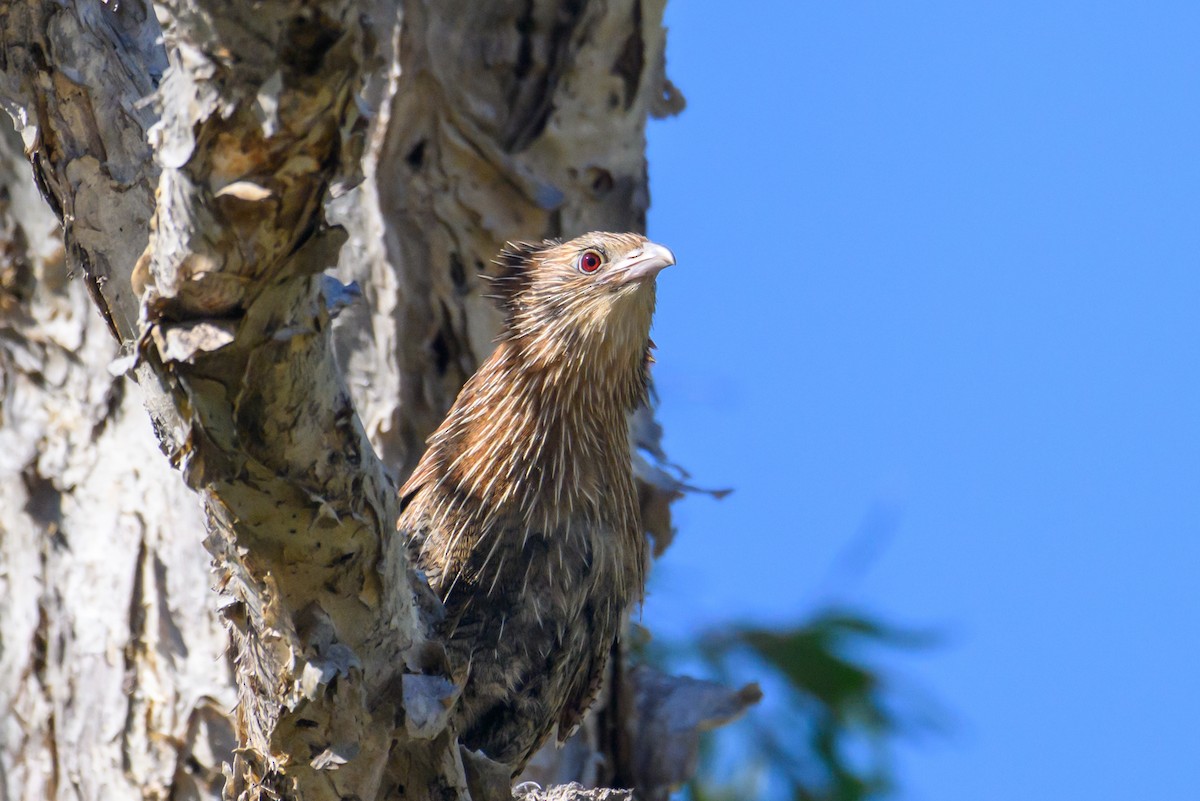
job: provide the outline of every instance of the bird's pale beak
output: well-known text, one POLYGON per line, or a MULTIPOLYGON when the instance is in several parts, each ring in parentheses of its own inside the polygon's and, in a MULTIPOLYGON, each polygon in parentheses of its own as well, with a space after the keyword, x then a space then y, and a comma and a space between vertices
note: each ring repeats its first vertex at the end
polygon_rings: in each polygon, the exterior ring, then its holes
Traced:
POLYGON ((651 241, 629 253, 614 265, 614 269, 610 273, 617 282, 624 283, 652 279, 663 269, 676 263, 673 253, 667 248, 652 242, 651 241))

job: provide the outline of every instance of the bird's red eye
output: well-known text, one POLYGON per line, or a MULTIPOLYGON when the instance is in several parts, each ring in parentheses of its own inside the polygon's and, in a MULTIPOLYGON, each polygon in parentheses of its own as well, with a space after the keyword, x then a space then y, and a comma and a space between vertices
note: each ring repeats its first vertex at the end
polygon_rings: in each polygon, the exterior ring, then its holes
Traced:
POLYGON ((581 254, 578 260, 578 269, 585 274, 590 274, 596 272, 600 267, 603 261, 602 256, 596 251, 592 250, 588 250, 581 254))

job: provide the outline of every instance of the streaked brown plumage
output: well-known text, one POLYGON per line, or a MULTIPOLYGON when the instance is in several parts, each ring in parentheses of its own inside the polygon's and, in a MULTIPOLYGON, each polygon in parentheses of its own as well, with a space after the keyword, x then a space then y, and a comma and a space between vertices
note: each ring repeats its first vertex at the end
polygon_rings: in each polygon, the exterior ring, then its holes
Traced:
POLYGON ((656 273, 675 261, 669 251, 636 234, 591 233, 568 242, 511 245, 500 255, 501 274, 494 284, 507 318, 496 350, 465 385, 404 489, 399 529, 448 610, 442 633, 452 653, 469 665, 467 684, 455 711, 460 741, 518 772, 555 727, 563 740, 578 724, 594 698, 624 611, 643 594, 647 557, 631 464, 626 415, 645 399, 656 273))

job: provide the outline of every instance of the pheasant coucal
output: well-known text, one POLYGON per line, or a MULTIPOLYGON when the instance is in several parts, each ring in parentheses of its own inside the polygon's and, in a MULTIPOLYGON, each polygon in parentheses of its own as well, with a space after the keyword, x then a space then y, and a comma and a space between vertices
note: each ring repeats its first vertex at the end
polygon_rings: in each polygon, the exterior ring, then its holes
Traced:
POLYGON ((451 653, 468 666, 467 683, 454 713, 460 742, 510 767, 515 777, 556 726, 560 742, 577 726, 598 692, 605 664, 627 608, 643 595, 647 556, 631 462, 626 415, 646 399, 656 274, 675 262, 671 251, 637 234, 591 233, 564 243, 511 244, 501 253, 495 290, 506 316, 496 350, 466 383, 402 491, 399 532, 408 538, 410 552, 447 608, 442 633, 451 653))

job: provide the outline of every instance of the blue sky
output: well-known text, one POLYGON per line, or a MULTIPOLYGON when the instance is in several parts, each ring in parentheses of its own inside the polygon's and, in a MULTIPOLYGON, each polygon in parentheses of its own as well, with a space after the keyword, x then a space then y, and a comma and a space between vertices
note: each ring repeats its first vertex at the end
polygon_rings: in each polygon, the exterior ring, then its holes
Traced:
POLYGON ((949 738, 904 744, 899 753, 900 798, 935 800, 1196 798, 1200 778, 1200 3, 758 1, 737 5, 675 0, 668 5, 668 72, 690 102, 682 117, 650 124, 651 236, 675 249, 680 264, 660 278, 657 372, 668 450, 702 484, 736 488, 725 501, 693 497, 676 506, 680 538, 654 577, 644 620, 665 635, 681 636, 734 618, 785 623, 828 601, 851 603, 898 622, 945 631, 946 644, 896 667, 939 698, 954 716, 949 738), (854 573, 835 566, 866 528, 881 546, 866 569, 854 573))

